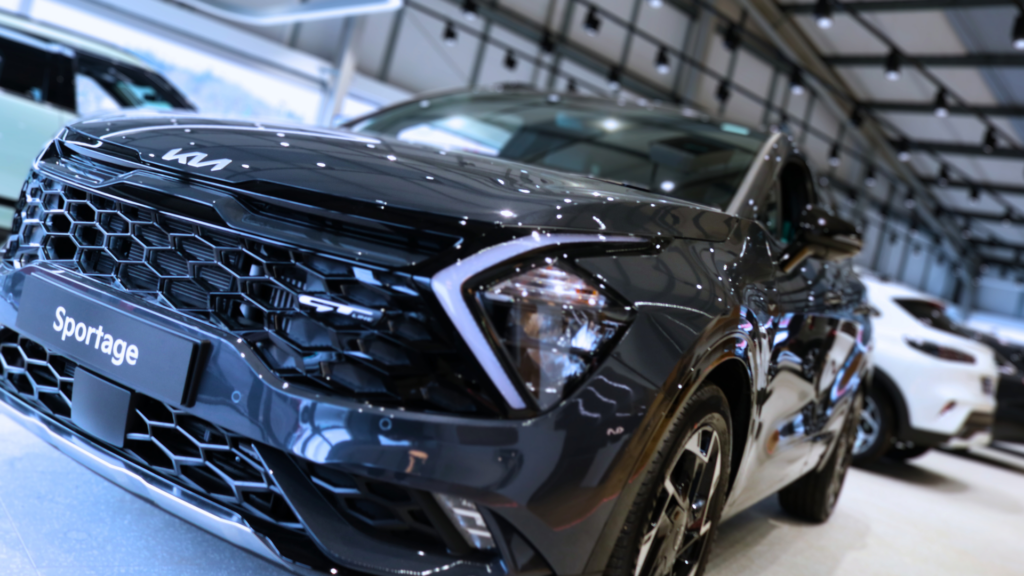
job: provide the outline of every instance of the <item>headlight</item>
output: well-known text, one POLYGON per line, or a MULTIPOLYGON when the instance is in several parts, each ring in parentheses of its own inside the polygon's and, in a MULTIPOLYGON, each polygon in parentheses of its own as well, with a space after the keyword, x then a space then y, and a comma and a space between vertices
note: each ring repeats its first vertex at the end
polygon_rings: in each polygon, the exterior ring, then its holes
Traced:
POLYGON ((916 349, 929 355, 950 361, 974 364, 976 359, 970 354, 951 348, 932 343, 932 342, 913 340, 914 339, 906 339, 907 344, 916 349))
POLYGON ((493 338, 505 352, 507 361, 542 410, 555 405, 600 362, 610 346, 631 322, 634 313, 629 306, 621 304, 610 294, 597 288, 577 274, 557 266, 549 265, 532 269, 508 278, 500 279, 482 287, 476 296, 487 320, 493 338))

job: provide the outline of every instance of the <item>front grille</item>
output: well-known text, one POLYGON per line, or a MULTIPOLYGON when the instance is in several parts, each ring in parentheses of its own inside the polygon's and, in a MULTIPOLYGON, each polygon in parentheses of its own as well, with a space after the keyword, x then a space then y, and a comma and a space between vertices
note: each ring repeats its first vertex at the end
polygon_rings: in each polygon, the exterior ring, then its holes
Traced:
MULTIPOLYGON (((259 456, 254 443, 155 399, 136 393, 134 413, 130 415, 124 449, 93 439, 111 452, 177 484, 239 513, 258 531, 269 537, 284 555, 314 567, 324 562, 259 456)), ((432 503, 428 493, 302 461, 302 466, 311 481, 351 524, 366 533, 395 545, 419 550, 431 548, 444 552, 444 537, 423 509, 432 503)), ((0 386, 30 404, 36 409, 84 435, 70 419, 75 362, 48 352, 34 341, 8 328, 0 331, 0 386)))
POLYGON ((271 369, 287 381, 325 389, 359 401, 418 409, 491 414, 497 412, 478 367, 459 351, 459 340, 446 318, 433 307, 431 296, 410 275, 366 266, 245 235, 86 190, 34 174, 26 184, 18 204, 12 235, 3 258, 9 263, 51 262, 143 299, 202 320, 247 340, 271 369), (300 294, 381 311, 379 319, 360 319, 299 304, 300 294))

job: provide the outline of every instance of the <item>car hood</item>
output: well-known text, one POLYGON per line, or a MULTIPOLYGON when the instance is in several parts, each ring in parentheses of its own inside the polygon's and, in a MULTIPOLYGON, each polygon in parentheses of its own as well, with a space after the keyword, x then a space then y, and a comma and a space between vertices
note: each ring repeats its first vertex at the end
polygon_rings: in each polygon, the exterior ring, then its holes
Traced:
POLYGON ((632 234, 723 241, 735 223, 735 219, 713 209, 588 178, 475 155, 442 151, 342 131, 213 119, 191 115, 159 115, 135 113, 78 122, 68 127, 63 139, 71 145, 117 155, 162 172, 172 171, 190 181, 203 181, 272 199, 316 207, 327 218, 333 212, 350 214, 370 207, 450 219, 455 226, 479 225, 587 232, 609 235, 632 234))

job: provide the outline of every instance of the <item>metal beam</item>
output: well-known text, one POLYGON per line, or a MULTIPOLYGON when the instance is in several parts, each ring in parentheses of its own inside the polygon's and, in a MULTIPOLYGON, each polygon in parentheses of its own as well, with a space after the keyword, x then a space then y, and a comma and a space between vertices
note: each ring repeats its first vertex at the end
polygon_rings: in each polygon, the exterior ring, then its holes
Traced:
MULTIPOLYGON (((946 187, 951 188, 961 188, 969 191, 972 186, 978 188, 980 192, 988 192, 1018 194, 1024 194, 1024 187, 985 182, 948 181, 946 187)), ((921 179, 924 184, 935 186, 940 186, 938 180, 934 179, 921 179)))
MULTIPOLYGON (((1012 159, 1024 159, 1024 149, 995 148, 991 153, 986 153, 981 145, 968 145, 955 143, 931 141, 912 141, 908 143, 911 150, 918 150, 958 155, 979 156, 985 156, 993 158, 1012 159)), ((894 141, 891 143, 895 146, 898 142, 894 141)))
POLYGON ((353 17, 379 12, 397 10, 403 7, 403 0, 313 0, 306 3, 278 5, 271 7, 254 8, 203 0, 176 0, 180 3, 222 19, 252 26, 270 26, 290 24, 296 22, 353 17))
MULTIPOLYGON (((928 55, 903 55, 903 61, 930 67, 1024 67, 1024 55, 1012 53, 998 54, 978 54, 928 55)), ((827 56, 823 58, 826 63, 833 66, 869 66, 883 69, 886 65, 887 55, 849 55, 827 56)))
MULTIPOLYGON (((834 13, 849 12, 911 11, 961 9, 1006 6, 1017 6, 1017 2, 1013 0, 874 0, 862 2, 832 2, 834 13)), ((815 3, 810 2, 805 4, 789 4, 780 6, 781 10, 788 14, 813 14, 815 3)))
MULTIPOLYGON (((1024 106, 969 106, 951 105, 947 108, 950 114, 976 116, 980 114, 988 116, 1003 117, 1009 117, 1024 116, 1024 106)), ((925 103, 885 101, 869 102, 862 103, 863 108, 876 112, 916 113, 929 114, 934 114, 934 106, 932 102, 925 103)))

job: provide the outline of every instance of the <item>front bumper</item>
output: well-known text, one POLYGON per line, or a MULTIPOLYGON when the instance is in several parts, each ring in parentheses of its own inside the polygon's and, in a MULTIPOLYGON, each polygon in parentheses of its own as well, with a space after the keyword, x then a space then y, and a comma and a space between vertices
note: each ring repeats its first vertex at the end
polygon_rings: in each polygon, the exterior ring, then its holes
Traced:
POLYGON ((265 559, 299 573, 312 575, 316 573, 285 558, 264 538, 256 533, 241 515, 178 486, 141 467, 112 454, 100 446, 53 419, 45 416, 9 392, 0 388, 0 414, 10 419, 93 472, 148 502, 241 548, 265 559))
MULTIPOLYGON (((251 452, 224 452, 262 465, 264 492, 282 494, 321 562, 300 560, 264 529, 267 519, 219 502, 172 475, 127 458, 125 450, 99 442, 76 428, 67 414, 46 413, 47 404, 28 396, 10 381, 10 358, 29 364, 12 370, 25 372, 40 363, 30 350, 3 356, 4 380, 0 382, 0 410, 81 463, 124 488, 230 542, 293 570, 325 573, 334 567, 378 574, 502 574, 511 571, 571 574, 584 572, 626 478, 618 465, 630 435, 606 435, 610 427, 636 428, 651 390, 634 382, 635 375, 613 358, 602 366, 589 390, 581 390, 578 398, 545 415, 525 421, 475 419, 370 406, 331 398, 323 391, 289 384, 276 377, 241 339, 185 315, 155 307, 108 286, 50 264, 35 264, 18 269, 0 268, 0 325, 15 327, 25 278, 36 274, 103 305, 132 304, 136 317, 206 342, 205 367, 195 379, 193 399, 188 405, 165 408, 185 418, 209 423, 214 437, 221 431, 252 446, 251 452), (312 468, 329 473, 331 469, 424 493, 452 494, 476 502, 498 542, 499 553, 474 552, 464 556, 369 537, 329 512, 313 483, 312 468)), ((238 495, 254 482, 234 479, 228 487, 238 495)), ((65 373, 53 389, 70 401, 65 373)), ((176 434, 186 427, 172 418, 165 426, 176 434)), ((0 343, 1 353, 13 346, 0 343)))

